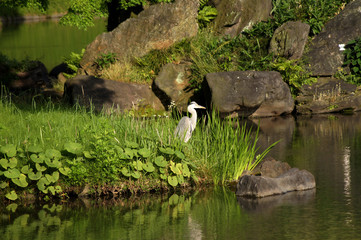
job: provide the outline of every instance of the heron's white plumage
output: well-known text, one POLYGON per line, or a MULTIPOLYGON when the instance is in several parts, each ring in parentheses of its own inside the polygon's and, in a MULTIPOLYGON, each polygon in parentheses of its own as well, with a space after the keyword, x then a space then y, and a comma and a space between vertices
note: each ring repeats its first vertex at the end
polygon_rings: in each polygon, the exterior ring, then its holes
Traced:
POLYGON ((191 113, 191 118, 187 117, 183 117, 178 124, 175 130, 175 136, 177 136, 181 138, 184 142, 188 142, 191 137, 194 130, 196 126, 197 120, 197 113, 195 109, 198 108, 205 109, 205 107, 199 105, 195 102, 191 102, 189 106, 187 108, 188 112, 191 113))

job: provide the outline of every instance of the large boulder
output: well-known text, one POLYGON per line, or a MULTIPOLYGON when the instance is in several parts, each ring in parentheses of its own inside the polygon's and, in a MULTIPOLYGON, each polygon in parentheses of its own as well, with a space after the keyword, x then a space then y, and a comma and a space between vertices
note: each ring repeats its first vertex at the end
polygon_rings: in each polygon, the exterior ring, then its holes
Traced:
MULTIPOLYGON (((52 87, 51 81, 48 75, 48 70, 42 62, 38 61, 33 61, 29 63, 30 68, 26 71, 15 72, 15 69, 11 69, 4 67, 5 71, 1 71, 0 75, 0 81, 3 76, 8 74, 13 75, 11 79, 7 84, 5 81, 5 85, 10 88, 9 89, 13 91, 32 90, 38 90, 44 88, 48 88, 52 87)), ((1 66, 0 69, 1 70, 1 66)))
POLYGON ((206 80, 210 88, 212 105, 223 115, 236 114, 243 117, 263 117, 276 116, 284 114, 288 114, 292 112, 294 108, 294 102, 289 87, 283 80, 279 72, 271 71, 237 71, 235 72, 228 72, 210 73, 206 75, 206 80))
POLYGON ((297 21, 290 21, 283 24, 278 28, 276 30, 272 38, 270 43, 269 52, 277 56, 281 56, 290 59, 297 59, 301 58, 309 35, 310 27, 308 24, 297 21))
POLYGON ((343 64, 344 56, 338 44, 346 44, 350 41, 355 39, 361 37, 361 15, 360 11, 361 7, 361 0, 356 0, 349 3, 340 14, 336 16, 327 23, 321 33, 316 36, 311 43, 309 52, 305 58, 309 60, 311 73, 316 76, 330 76, 336 73, 343 64))
POLYGON ((145 85, 130 83, 126 83, 103 79, 92 76, 78 75, 78 76, 67 81, 64 88, 64 96, 69 102, 73 104, 77 103, 81 106, 88 107, 92 104, 96 111, 101 111, 103 110, 108 111, 112 109, 120 111, 143 108, 151 108, 155 110, 165 110, 159 99, 154 94, 149 86, 145 85))
POLYGON ((272 9, 272 0, 214 0, 213 2, 218 12, 218 14, 214 21, 215 30, 219 33, 223 35, 228 35, 232 37, 237 36, 243 31, 252 27, 256 23, 261 21, 266 20, 270 17, 270 13, 272 9))
POLYGON ((181 63, 179 64, 171 63, 168 64, 164 65, 155 80, 153 89, 157 94, 157 96, 161 98, 163 103, 167 106, 172 102, 181 110, 186 111, 188 103, 189 98, 193 95, 193 90, 189 89, 190 85, 189 83, 190 69, 190 63, 181 63))
POLYGON ((245 175, 241 177, 237 185, 236 195, 243 197, 254 197, 256 198, 282 194, 293 191, 300 191, 305 190, 312 189, 316 187, 315 178, 311 173, 306 170, 300 170, 296 168, 293 168, 285 173, 275 178, 269 177, 249 175, 245 175))
POLYGON ((94 41, 88 45, 84 54, 81 64, 82 68, 89 74, 94 73, 94 64, 97 58, 103 54, 114 53, 121 62, 129 59, 143 56, 153 49, 163 49, 182 39, 197 35, 198 27, 197 19, 199 2, 198 0, 177 0, 173 3, 163 3, 151 6, 142 12, 135 18, 131 18, 125 21, 112 31, 98 35, 94 41))

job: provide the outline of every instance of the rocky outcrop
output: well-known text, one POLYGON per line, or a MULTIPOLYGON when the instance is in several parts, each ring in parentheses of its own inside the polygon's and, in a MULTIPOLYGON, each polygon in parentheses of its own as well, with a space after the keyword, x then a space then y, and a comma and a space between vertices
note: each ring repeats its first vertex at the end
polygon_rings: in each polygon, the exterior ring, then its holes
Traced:
POLYGON ((164 105, 168 106, 172 101, 178 109, 185 111, 187 110, 188 101, 193 94, 193 90, 189 89, 190 85, 189 83, 190 69, 190 63, 182 63, 178 64, 171 63, 164 65, 155 80, 153 89, 157 96, 161 98, 164 105))
POLYGON ((99 35, 92 43, 88 45, 84 54, 81 64, 88 74, 94 73, 94 63, 101 54, 114 53, 120 61, 143 56, 150 51, 156 49, 165 49, 181 39, 191 37, 196 35, 198 30, 198 25, 197 20, 199 0, 177 0, 173 3, 163 3, 151 6, 147 9, 143 11, 135 18, 130 18, 122 23, 113 31, 99 35))
POLYGON ((298 114, 320 114, 324 113, 345 112, 355 112, 361 110, 361 93, 360 88, 353 84, 348 83, 342 80, 331 78, 319 78, 317 82, 311 86, 307 85, 303 86, 301 93, 296 99, 297 103, 296 109, 298 114))
POLYGON ((280 73, 272 71, 257 72, 255 71, 239 71, 237 72, 229 72, 211 73, 206 75, 206 80, 210 88, 212 105, 223 115, 232 114, 236 113, 238 116, 247 117, 263 117, 274 116, 291 113, 294 108, 294 101, 291 95, 290 90, 286 83, 282 79, 280 73))
POLYGON ((69 102, 73 104, 77 103, 81 106, 88 107, 92 104, 97 111, 114 109, 115 111, 120 110, 120 111, 143 108, 152 108, 156 110, 164 110, 164 108, 160 101, 154 94, 149 86, 137 84, 119 82, 98 78, 91 76, 80 75, 67 81, 64 88, 64 96, 69 102))
POLYGON ((357 0, 347 4, 343 11, 328 22, 325 26, 321 33, 316 36, 311 43, 309 52, 306 57, 310 64, 310 70, 314 76, 330 76, 336 73, 343 64, 344 56, 338 44, 346 44, 350 41, 355 39, 361 37, 361 0, 357 0))
POLYGON ((270 43, 269 52, 274 54, 275 56, 279 56, 284 57, 290 59, 297 59, 301 58, 309 35, 310 27, 307 23, 290 21, 283 24, 278 28, 276 30, 274 34, 270 43))
POLYGON ((237 185, 236 195, 242 197, 251 197, 256 198, 282 194, 293 191, 300 191, 305 190, 312 189, 316 187, 315 178, 311 173, 306 170, 300 170, 296 168, 293 168, 285 173, 275 178, 271 177, 248 175, 241 177, 237 185))
POLYGON ((256 23, 267 19, 270 17, 270 13, 272 9, 272 0, 215 0, 213 2, 218 12, 218 14, 214 21, 215 30, 222 35, 228 35, 232 37, 238 36, 241 32, 252 27, 256 23))

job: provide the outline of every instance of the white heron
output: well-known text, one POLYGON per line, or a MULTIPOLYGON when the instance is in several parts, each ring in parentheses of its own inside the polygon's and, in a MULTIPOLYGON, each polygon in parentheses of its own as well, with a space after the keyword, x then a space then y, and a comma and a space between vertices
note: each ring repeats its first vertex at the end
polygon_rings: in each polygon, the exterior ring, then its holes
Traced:
POLYGON ((205 109, 205 107, 199 105, 195 102, 193 101, 188 105, 187 109, 190 114, 191 112, 191 116, 190 118, 186 116, 181 119, 176 128, 174 134, 179 137, 185 142, 188 142, 192 135, 192 133, 195 129, 197 121, 197 113, 195 109, 205 109))

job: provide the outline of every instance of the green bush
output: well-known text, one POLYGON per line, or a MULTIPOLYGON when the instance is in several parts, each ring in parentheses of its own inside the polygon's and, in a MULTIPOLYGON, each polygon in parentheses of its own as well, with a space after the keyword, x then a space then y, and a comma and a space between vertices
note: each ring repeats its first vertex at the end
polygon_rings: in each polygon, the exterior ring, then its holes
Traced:
POLYGON ((346 46, 346 50, 344 52, 345 59, 344 60, 344 66, 346 66, 350 68, 351 74, 354 76, 351 78, 349 77, 348 79, 352 79, 351 83, 357 84, 361 84, 361 38, 359 38, 349 42, 346 46))

